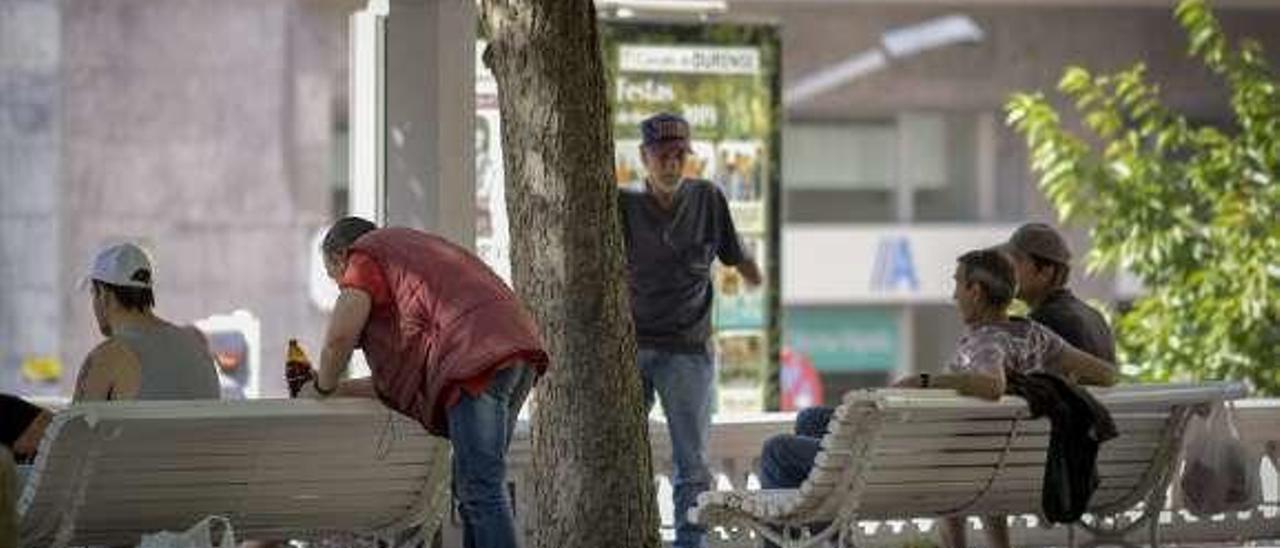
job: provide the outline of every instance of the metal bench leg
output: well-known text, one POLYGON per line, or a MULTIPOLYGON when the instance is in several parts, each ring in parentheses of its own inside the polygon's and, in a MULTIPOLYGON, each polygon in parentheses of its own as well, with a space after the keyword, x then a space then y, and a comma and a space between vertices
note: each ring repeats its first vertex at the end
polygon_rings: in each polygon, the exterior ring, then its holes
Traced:
POLYGON ((842 526, 839 520, 832 523, 822 531, 806 538, 796 538, 792 533, 792 526, 785 526, 775 529, 768 524, 749 516, 739 516, 736 521, 755 531, 758 536, 784 548, 820 548, 828 540, 835 538, 840 546, 853 546, 850 538, 847 542, 842 532, 842 526))
POLYGON ((851 522, 841 527, 837 536, 837 541, 836 546, 839 548, 855 548, 853 529, 856 526, 854 522, 851 522))
POLYGON ((1147 502, 1148 506, 1147 510, 1144 514, 1143 518, 1148 520, 1148 534, 1149 546, 1152 548, 1159 548, 1159 526, 1161 517, 1167 501, 1167 480, 1164 487, 1156 490, 1147 502))
POLYGON ((1142 515, 1131 521, 1127 521, 1124 514, 1102 517, 1094 516, 1095 522, 1091 525, 1083 520, 1079 522, 1082 528, 1089 532, 1093 538, 1083 544, 1083 548, 1092 548, 1098 546, 1121 546, 1129 548, 1138 548, 1142 546, 1127 539, 1130 535, 1146 526, 1152 548, 1158 546, 1157 539, 1160 511, 1163 507, 1163 497, 1158 500, 1148 500, 1148 507, 1144 509, 1142 515), (1109 525, 1107 519, 1112 519, 1109 525), (1151 508, 1158 508, 1152 512, 1151 508))
POLYGON ((1163 505, 1163 497, 1161 497, 1162 502, 1154 514, 1149 520, 1148 524, 1149 530, 1149 541, 1151 548, 1159 548, 1159 526, 1163 505))
POLYGON ((844 520, 837 519, 822 531, 816 534, 812 535, 799 546, 802 548, 819 548, 825 544, 828 539, 835 538, 839 547, 843 548, 852 546, 851 542, 846 545, 847 540, 845 530, 846 526, 843 522, 844 520))

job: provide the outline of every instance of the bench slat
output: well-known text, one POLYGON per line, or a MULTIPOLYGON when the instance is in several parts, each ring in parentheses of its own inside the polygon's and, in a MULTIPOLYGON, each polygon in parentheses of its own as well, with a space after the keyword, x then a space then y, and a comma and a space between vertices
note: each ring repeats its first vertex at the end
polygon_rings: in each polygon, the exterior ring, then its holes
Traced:
MULTIPOLYGON (((951 451, 980 451, 987 450, 1003 452, 1006 445, 1004 434, 999 436, 969 436, 901 438, 884 439, 875 446, 875 454, 909 453, 951 451)), ((1107 442, 1103 447, 1130 448, 1151 446, 1159 443, 1163 436, 1158 431, 1122 435, 1107 442)), ((1009 445, 1013 448, 1024 449, 1047 448, 1049 436, 1041 434, 1017 435, 1009 445)))
MULTIPOLYGON (((86 524, 109 523, 124 517, 161 517, 177 512, 196 512, 220 509, 219 513, 245 514, 271 511, 269 507, 256 504, 248 504, 231 496, 214 493, 207 499, 192 498, 168 500, 160 498, 141 499, 135 498, 113 501, 111 507, 94 516, 85 516, 81 521, 86 524)), ((357 512, 362 508, 372 505, 383 507, 408 507, 413 501, 413 491, 404 489, 397 491, 388 491, 384 493, 352 492, 318 498, 306 498, 299 496, 275 496, 271 498, 277 508, 276 513, 303 513, 312 511, 321 512, 327 509, 337 510, 344 508, 357 512)))
POLYGON ((130 489, 141 489, 153 486, 180 485, 193 487, 208 484, 267 484, 310 483, 320 480, 334 482, 353 482, 390 480, 411 481, 428 473, 429 465, 423 461, 418 463, 375 467, 357 467, 337 473, 331 470, 320 469, 326 476, 316 477, 317 468, 311 467, 235 468, 214 467, 179 471, 155 471, 149 473, 141 470, 121 471, 108 469, 96 474, 93 480, 95 487, 106 489, 115 486, 130 489))
MULTIPOLYGON (((904 468, 987 465, 994 466, 1001 457, 1001 452, 996 450, 986 451, 958 451, 946 453, 945 464, 939 462, 938 454, 933 453, 911 454, 895 454, 890 458, 880 458, 875 466, 882 470, 904 468)), ((1098 461, 1101 467, 1113 462, 1119 464, 1150 463, 1155 446, 1135 448, 1112 448, 1105 446, 1099 453, 1098 461)), ((1025 450, 1011 450, 1004 459, 1007 464, 1043 464, 1046 458, 1045 451, 1036 448, 1025 450)))
MULTIPOLYGON (((985 484, 995 472, 993 467, 980 466, 960 468, 924 468, 876 470, 868 480, 870 485, 885 484, 898 484, 906 486, 919 483, 958 481, 976 481, 985 484)), ((997 481, 1031 479, 1038 480, 1043 477, 1044 467, 1042 462, 1008 466, 1001 470, 997 481)), ((1099 476, 1103 478, 1118 477, 1129 477, 1141 473, 1150 467, 1147 463, 1099 467, 1099 476)))
MULTIPOLYGON (((976 503, 972 503, 972 495, 941 495, 915 494, 896 495, 890 494, 866 500, 860 508, 859 514, 864 518, 882 519, 899 518, 903 517, 902 508, 916 508, 920 513, 915 515, 928 516, 941 512, 964 507, 971 516, 987 512, 1016 514, 1025 513, 1035 514, 1039 512, 1041 502, 1039 489, 990 494, 976 503)), ((1114 500, 1131 492, 1131 489, 1110 489, 1100 488, 1095 494, 1095 500, 1102 499, 1114 500)))
MULTIPOLYGON (((155 472, 222 469, 232 470, 253 467, 257 469, 268 470, 279 468, 293 468, 309 465, 306 457, 310 454, 302 452, 271 452, 272 458, 268 459, 242 454, 203 454, 191 458, 177 459, 170 461, 149 463, 136 458, 111 456, 99 458, 96 462, 96 468, 116 472, 155 472)), ((379 466, 423 465, 423 452, 407 451, 398 451, 389 454, 376 461, 379 466)), ((334 455, 328 462, 340 465, 344 464, 355 467, 368 465, 370 460, 366 454, 345 454, 334 455)))
MULTIPOLYGON (((881 437, 888 438, 931 436, 948 436, 966 434, 1003 434, 1008 432, 1011 420, 1005 418, 999 419, 965 419, 923 422, 892 423, 884 431, 881 437)), ((1160 431, 1166 426, 1167 412, 1153 414, 1136 414, 1112 417, 1120 433, 1132 433, 1146 431, 1160 431)), ((1027 434, 1039 433, 1048 434, 1052 427, 1047 419, 1023 420, 1020 426, 1020 431, 1027 434)))

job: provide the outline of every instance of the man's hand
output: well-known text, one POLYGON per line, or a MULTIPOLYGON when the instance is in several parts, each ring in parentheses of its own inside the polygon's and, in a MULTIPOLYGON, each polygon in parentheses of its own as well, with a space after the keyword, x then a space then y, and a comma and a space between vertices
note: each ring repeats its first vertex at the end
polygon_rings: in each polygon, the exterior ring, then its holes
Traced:
POLYGON ((743 278, 749 288, 755 288, 761 285, 763 278, 758 265, 753 259, 747 259, 741 263, 736 267, 740 274, 743 278))
POLYGON ((355 398, 378 399, 372 379, 368 377, 352 379, 341 381, 334 396, 348 398, 355 398))
POLYGON ((327 395, 320 392, 316 385, 318 379, 313 378, 311 381, 302 386, 298 393, 298 398, 321 400, 333 395, 332 392, 327 395))
POLYGON ((917 375, 908 375, 898 380, 891 386, 895 388, 920 388, 920 377, 917 375))

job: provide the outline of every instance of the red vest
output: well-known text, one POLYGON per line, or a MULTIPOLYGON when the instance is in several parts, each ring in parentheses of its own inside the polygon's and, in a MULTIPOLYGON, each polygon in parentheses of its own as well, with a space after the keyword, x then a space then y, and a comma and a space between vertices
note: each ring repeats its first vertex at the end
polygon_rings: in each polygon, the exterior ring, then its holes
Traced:
POLYGON ((372 231, 358 239, 351 248, 365 253, 380 266, 393 302, 388 306, 374 306, 364 328, 360 342, 370 365, 376 392, 386 405, 419 421, 433 434, 447 436, 447 407, 463 381, 522 359, 543 374, 549 362, 530 314, 506 284, 472 253, 439 237, 406 228, 389 228, 372 231))

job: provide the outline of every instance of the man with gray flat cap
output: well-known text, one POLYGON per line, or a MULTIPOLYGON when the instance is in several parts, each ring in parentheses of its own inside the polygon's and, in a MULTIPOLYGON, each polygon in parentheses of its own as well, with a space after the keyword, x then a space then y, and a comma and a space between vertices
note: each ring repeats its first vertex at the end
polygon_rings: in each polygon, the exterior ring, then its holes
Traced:
POLYGON ((1029 317, 1047 327, 1077 348, 1109 363, 1115 363, 1115 346, 1112 332, 1105 319, 1100 313, 1076 297, 1066 286, 1070 271, 1071 252, 1064 239, 1055 229, 1044 223, 1035 222, 1021 225, 1006 243, 999 247, 1014 260, 1018 285, 1016 296, 1030 307, 1029 317))

